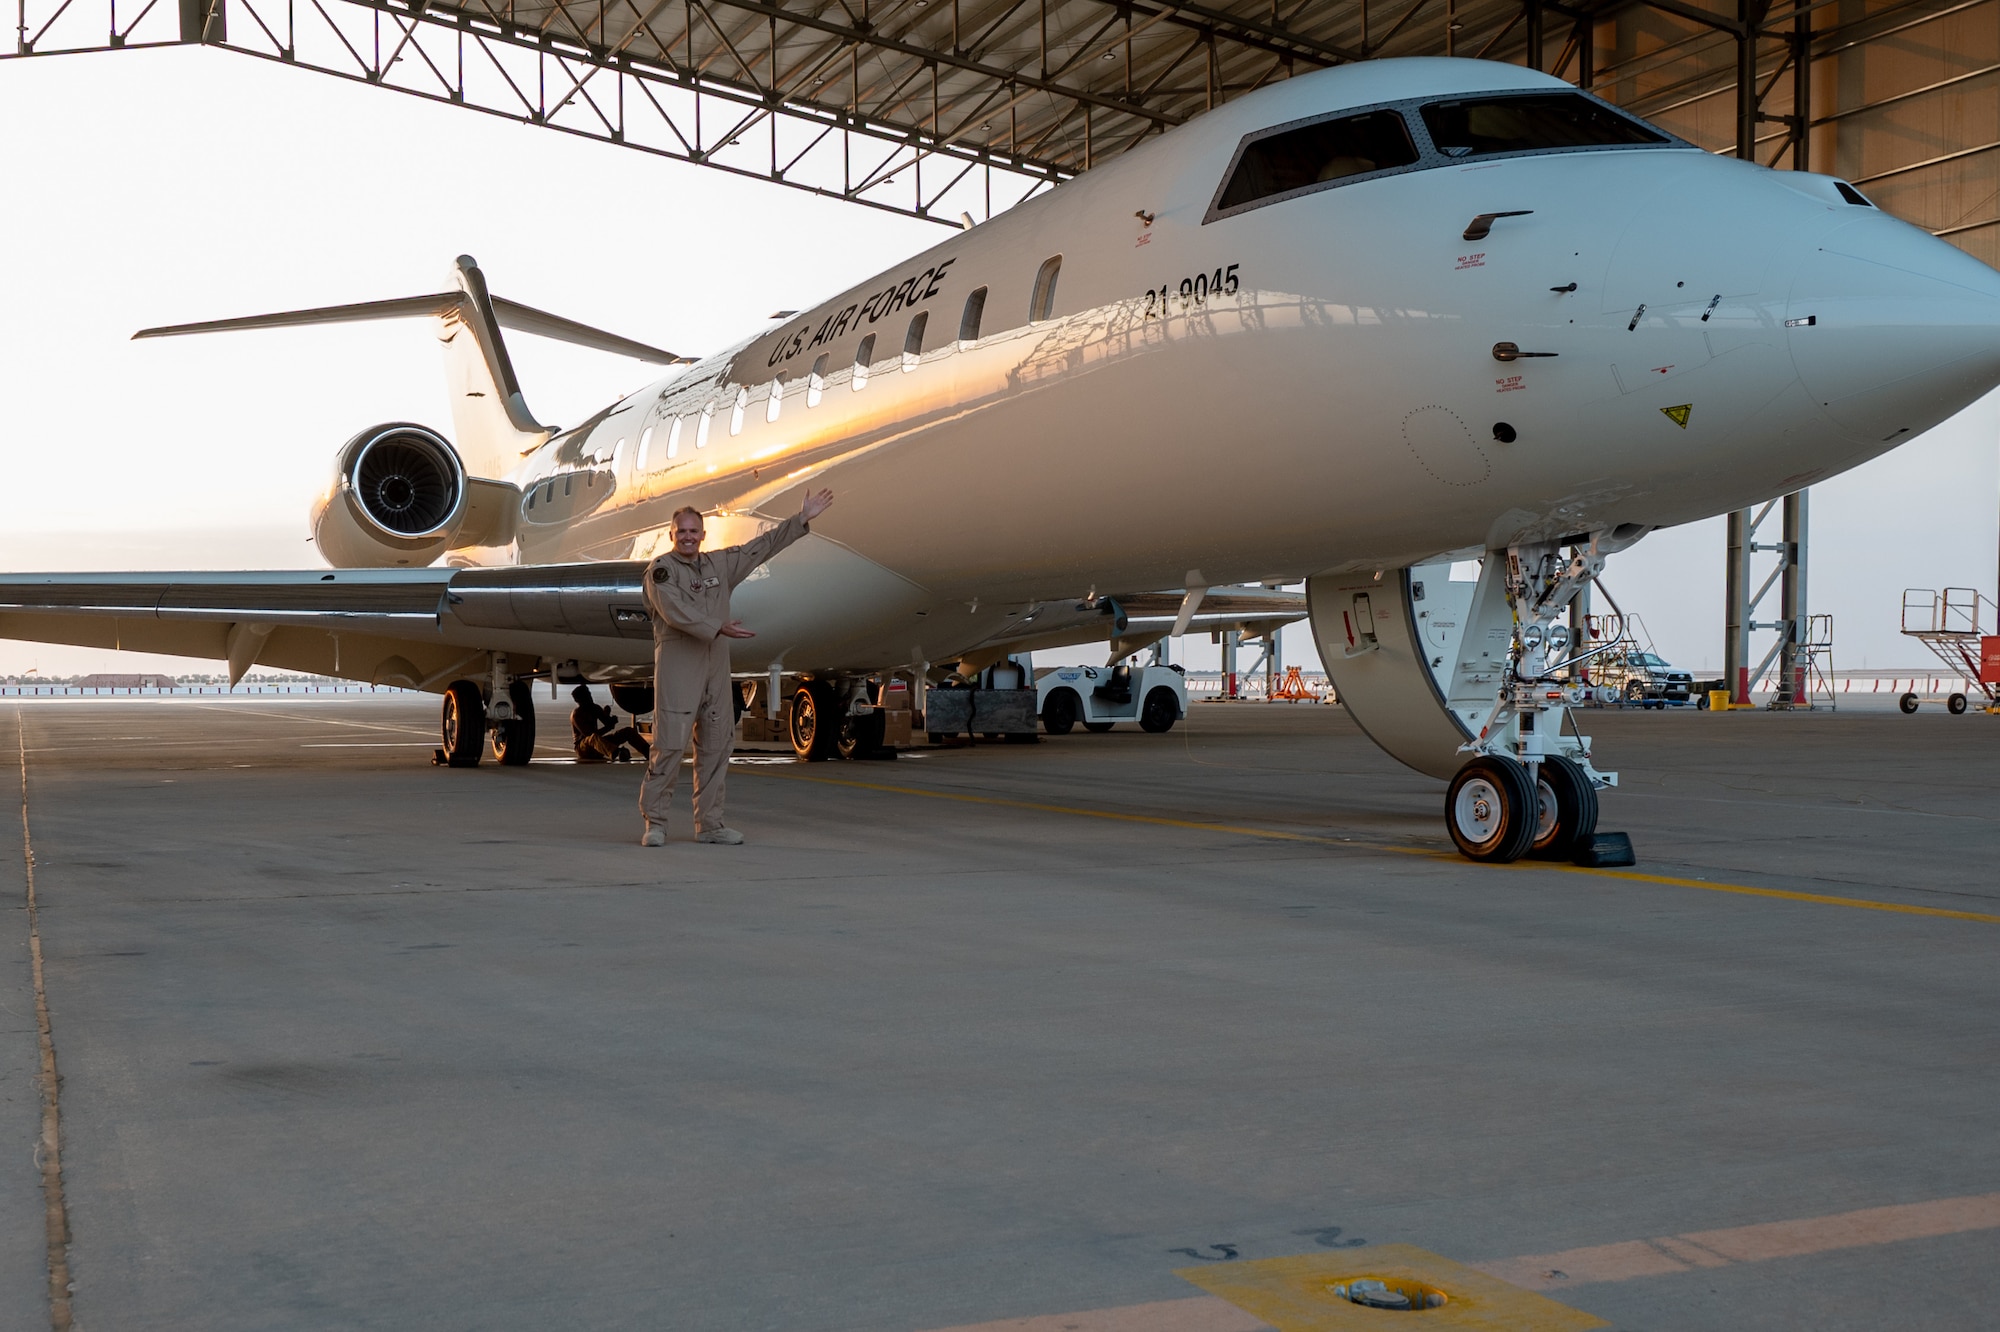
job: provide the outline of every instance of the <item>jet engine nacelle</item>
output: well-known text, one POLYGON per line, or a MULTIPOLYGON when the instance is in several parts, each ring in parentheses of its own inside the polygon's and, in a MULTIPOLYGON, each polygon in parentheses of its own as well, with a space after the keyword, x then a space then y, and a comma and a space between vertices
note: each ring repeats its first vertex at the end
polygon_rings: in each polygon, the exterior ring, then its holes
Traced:
POLYGON ((511 542, 520 492, 508 483, 469 477, 456 449, 438 433, 420 425, 398 422, 370 427, 354 436, 337 455, 332 483, 316 503, 311 516, 312 535, 323 558, 335 568, 427 566, 451 549, 511 542))

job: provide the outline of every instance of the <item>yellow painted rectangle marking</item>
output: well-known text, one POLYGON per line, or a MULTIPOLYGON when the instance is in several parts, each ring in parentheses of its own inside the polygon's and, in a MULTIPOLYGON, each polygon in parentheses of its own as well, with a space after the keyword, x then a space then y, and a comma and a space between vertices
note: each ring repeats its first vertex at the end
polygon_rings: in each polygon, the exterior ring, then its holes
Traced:
POLYGON ((1331 1291, 1336 1282, 1363 1276, 1416 1281, 1446 1292, 1450 1303, 1421 1312, 1424 1329, 1481 1329, 1487 1332, 1577 1332, 1609 1326, 1604 1320, 1414 1246, 1389 1244, 1359 1250, 1220 1264, 1178 1270, 1175 1274, 1265 1320, 1281 1332, 1340 1332, 1344 1329, 1381 1329, 1388 1317, 1385 1311, 1357 1305, 1331 1291))

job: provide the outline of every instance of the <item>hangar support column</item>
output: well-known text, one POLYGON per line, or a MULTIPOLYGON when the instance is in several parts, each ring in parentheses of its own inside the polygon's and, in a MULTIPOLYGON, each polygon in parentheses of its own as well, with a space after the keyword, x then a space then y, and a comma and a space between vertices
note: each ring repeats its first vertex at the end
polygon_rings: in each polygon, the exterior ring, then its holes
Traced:
MULTIPOLYGON (((1789 705, 1801 694, 1799 650, 1806 638, 1807 495, 1803 490, 1783 497, 1783 539, 1777 543, 1757 543, 1753 535, 1762 515, 1743 508, 1727 517, 1725 580, 1724 685, 1733 704, 1746 705, 1769 657, 1753 671, 1749 643, 1751 631, 1766 627, 1779 632, 1777 701, 1789 705), (1751 558, 1759 551, 1776 552, 1780 564, 1771 577, 1780 581, 1781 611, 1778 621, 1760 625, 1753 620, 1754 605, 1763 592, 1751 592, 1751 558)), ((1786 137, 1770 163, 1787 154, 1791 170, 1809 170, 1812 11, 1799 13, 1788 36, 1792 104, 1788 116, 1766 115, 1762 109, 1758 76, 1758 38, 1770 7, 1769 0, 1738 0, 1736 30, 1736 156, 1756 162, 1759 126, 1768 122, 1785 125, 1786 137)), ((1774 75, 1766 87, 1775 87, 1779 79, 1774 75)))

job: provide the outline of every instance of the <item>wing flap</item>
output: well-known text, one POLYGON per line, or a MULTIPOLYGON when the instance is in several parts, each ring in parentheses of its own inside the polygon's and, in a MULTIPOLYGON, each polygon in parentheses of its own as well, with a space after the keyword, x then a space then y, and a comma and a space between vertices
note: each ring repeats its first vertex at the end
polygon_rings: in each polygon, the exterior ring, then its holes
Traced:
POLYGON ((280 571, 268 573, 65 573, 0 575, 0 612, 69 614, 74 615, 309 623, 360 618, 436 624, 453 570, 446 569, 342 571, 333 575, 317 571, 280 571))

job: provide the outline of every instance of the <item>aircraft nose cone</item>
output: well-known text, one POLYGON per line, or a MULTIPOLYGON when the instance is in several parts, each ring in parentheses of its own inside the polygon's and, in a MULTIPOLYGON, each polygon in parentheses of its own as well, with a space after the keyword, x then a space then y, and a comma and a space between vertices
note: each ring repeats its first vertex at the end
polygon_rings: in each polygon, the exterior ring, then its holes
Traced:
POLYGON ((1830 233, 1801 264, 1789 295, 1785 334, 1801 381, 1836 427, 1859 442, 1878 443, 1903 440, 1952 415, 2000 383, 2000 272, 1917 229, 1878 213, 1830 233))

